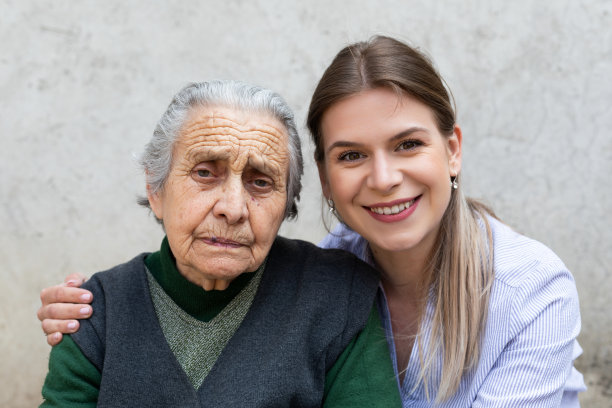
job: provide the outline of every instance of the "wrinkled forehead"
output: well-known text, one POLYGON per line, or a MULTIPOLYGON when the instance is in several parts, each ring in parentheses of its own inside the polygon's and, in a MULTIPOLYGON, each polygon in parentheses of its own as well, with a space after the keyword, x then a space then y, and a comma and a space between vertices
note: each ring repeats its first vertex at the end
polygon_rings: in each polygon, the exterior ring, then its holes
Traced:
POLYGON ((287 131, 283 124, 269 113, 251 112, 233 108, 221 107, 200 107, 191 110, 182 128, 177 142, 183 155, 181 159, 190 161, 215 160, 226 160, 238 166, 253 161, 261 161, 279 166, 286 171, 288 160, 288 136, 287 131))

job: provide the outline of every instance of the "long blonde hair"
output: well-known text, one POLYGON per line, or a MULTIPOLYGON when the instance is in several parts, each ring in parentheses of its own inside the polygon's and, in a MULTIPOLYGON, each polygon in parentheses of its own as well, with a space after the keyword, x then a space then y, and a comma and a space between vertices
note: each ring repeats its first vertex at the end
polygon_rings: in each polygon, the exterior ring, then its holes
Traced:
POLYGON ((453 192, 448 207, 441 222, 437 242, 432 251, 426 275, 431 278, 429 283, 435 298, 431 337, 426 349, 427 353, 424 359, 423 348, 419 347, 422 364, 421 377, 427 390, 428 379, 435 366, 435 358, 441 350, 443 357, 442 373, 436 399, 440 401, 447 399, 455 393, 459 386, 463 374, 478 364, 480 355, 482 334, 485 329, 489 298, 494 275, 493 270, 492 236, 487 216, 493 214, 490 209, 477 201, 465 198, 459 188, 453 192))
MULTIPOLYGON (((421 369, 419 381, 423 381, 428 397, 430 381, 437 370, 437 356, 443 356, 439 389, 435 393, 438 402, 448 399, 457 391, 463 375, 478 364, 481 347, 481 338, 485 329, 489 298, 493 277, 492 237, 487 217, 493 214, 487 207, 477 201, 465 198, 458 179, 459 188, 453 190, 449 204, 442 219, 436 243, 430 255, 425 274, 429 279, 426 283, 429 293, 434 294, 434 311, 429 344, 421 344, 421 336, 417 336, 417 343, 420 355, 421 369)), ((417 50, 393 38, 377 36, 366 42, 355 43, 344 48, 336 56, 321 78, 311 100, 307 121, 315 146, 315 160, 320 164, 324 161, 323 137, 321 126, 323 115, 333 104, 364 90, 384 87, 416 98, 431 108, 438 127, 442 135, 451 136, 455 127, 455 114, 448 91, 442 79, 426 56, 417 50)))

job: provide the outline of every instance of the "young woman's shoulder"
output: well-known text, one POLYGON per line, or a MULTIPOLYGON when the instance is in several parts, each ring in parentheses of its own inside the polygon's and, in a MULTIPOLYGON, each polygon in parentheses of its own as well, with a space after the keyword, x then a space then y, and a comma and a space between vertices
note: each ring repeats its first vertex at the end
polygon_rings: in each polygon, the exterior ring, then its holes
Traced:
POLYGON ((559 278, 566 279, 574 285, 573 277, 561 259, 549 248, 540 242, 520 234, 498 220, 489 218, 493 238, 495 281, 513 287, 538 286, 559 278))
POLYGON ((581 326, 578 296, 574 279, 565 265, 553 251, 538 241, 523 236, 497 220, 489 219, 493 236, 495 278, 489 303, 489 311, 483 353, 476 378, 485 378, 479 388, 478 401, 484 406, 490 405, 487 396, 502 393, 510 406, 533 406, 536 402, 551 406, 558 406, 562 397, 564 401, 577 400, 577 393, 585 389, 582 375, 573 368, 573 361, 582 352, 576 340, 581 326))
POLYGON ((338 223, 335 228, 317 245, 322 248, 332 248, 345 250, 353 254, 365 262, 372 264, 369 254, 367 241, 356 232, 349 228, 346 224, 338 223))

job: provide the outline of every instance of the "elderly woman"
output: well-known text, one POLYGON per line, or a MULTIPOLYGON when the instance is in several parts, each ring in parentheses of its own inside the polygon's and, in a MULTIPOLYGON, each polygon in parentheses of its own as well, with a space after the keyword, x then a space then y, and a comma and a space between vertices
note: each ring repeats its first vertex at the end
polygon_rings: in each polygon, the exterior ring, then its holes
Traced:
POLYGON ((400 406, 399 396, 378 314, 373 307, 378 279, 368 266, 345 252, 321 250, 308 243, 276 237, 283 219, 296 216, 302 161, 299 141, 291 111, 278 95, 263 89, 232 81, 218 81, 188 85, 175 96, 156 128, 141 160, 147 179, 147 200, 143 200, 162 224, 167 235, 157 253, 139 255, 129 262, 96 274, 83 286, 93 292, 93 318, 81 322, 81 328, 51 351, 48 374, 43 388, 44 406, 227 406, 254 407, 285 406, 400 406))

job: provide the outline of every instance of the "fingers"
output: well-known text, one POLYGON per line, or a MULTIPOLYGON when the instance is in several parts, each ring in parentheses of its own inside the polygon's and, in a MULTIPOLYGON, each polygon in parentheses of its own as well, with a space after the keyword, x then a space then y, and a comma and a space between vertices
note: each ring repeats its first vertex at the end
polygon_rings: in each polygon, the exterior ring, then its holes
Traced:
POLYGON ((93 299, 92 293, 86 290, 77 288, 85 282, 86 278, 82 275, 74 273, 67 276, 62 284, 43 289, 40 294, 42 306, 38 309, 37 316, 41 321, 42 328, 47 336, 47 343, 52 346, 56 345, 62 341, 62 333, 72 333, 77 331, 79 327, 79 323, 76 319, 81 319, 90 317, 92 313, 92 309, 89 304, 93 299))
POLYGON ((87 278, 85 276, 78 273, 72 273, 67 276, 64 280, 65 285, 68 286, 75 287, 79 287, 85 282, 87 278))
POLYGON ((43 319, 41 325, 43 330, 45 334, 50 335, 55 335, 59 334, 60 338, 62 333, 68 334, 76 332, 79 328, 79 322, 76 320, 69 320, 47 319, 43 319))
POLYGON ((45 306, 54 303, 91 303, 93 298, 92 293, 86 290, 74 287, 68 287, 63 284, 46 288, 41 291, 40 296, 42 305, 45 306))
MULTIPOLYGON (((42 321, 50 319, 53 320, 82 319, 90 317, 93 308, 87 304, 57 303, 53 303, 40 307, 37 313, 38 319, 42 321)), ((51 330, 45 332, 50 333, 59 330, 51 330)), ((59 331, 65 332, 67 331, 60 330, 59 331)))
POLYGON ((62 339, 62 334, 58 332, 54 333, 47 335, 47 342, 50 346, 54 346, 60 343, 62 339))

